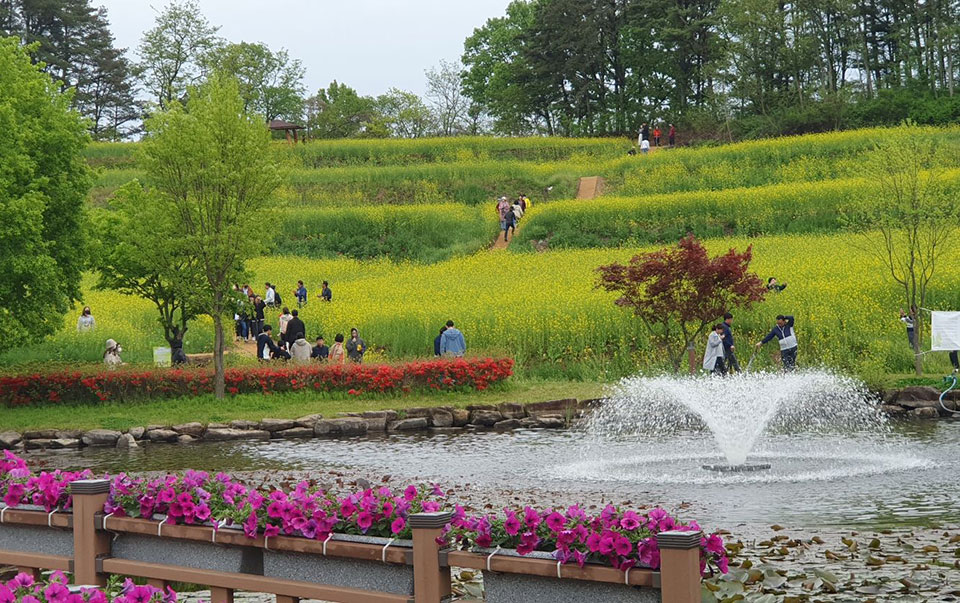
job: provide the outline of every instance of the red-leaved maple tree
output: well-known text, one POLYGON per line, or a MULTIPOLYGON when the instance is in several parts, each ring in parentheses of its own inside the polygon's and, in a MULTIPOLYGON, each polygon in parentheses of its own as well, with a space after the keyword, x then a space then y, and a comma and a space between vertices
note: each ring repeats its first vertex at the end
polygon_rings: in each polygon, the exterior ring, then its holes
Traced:
POLYGON ((738 307, 747 308, 762 300, 767 290, 758 276, 748 270, 752 255, 752 246, 741 254, 732 248, 724 254, 711 258, 706 249, 693 235, 688 235, 675 246, 633 257, 627 265, 616 263, 599 267, 598 287, 621 294, 615 304, 630 308, 643 321, 653 338, 666 352, 675 371, 679 371, 685 350, 712 323, 719 321, 725 312, 738 307))

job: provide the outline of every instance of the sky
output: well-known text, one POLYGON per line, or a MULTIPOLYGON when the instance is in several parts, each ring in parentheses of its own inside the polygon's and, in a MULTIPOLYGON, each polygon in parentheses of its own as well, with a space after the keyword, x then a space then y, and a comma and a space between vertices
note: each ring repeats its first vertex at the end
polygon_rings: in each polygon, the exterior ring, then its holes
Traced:
MULTIPOLYGON (((197 0, 202 12, 212 24, 221 26, 219 34, 230 42, 262 42, 273 49, 286 48, 292 56, 302 61, 306 71, 304 83, 310 95, 335 80, 355 88, 361 95, 379 95, 393 86, 423 95, 425 88, 424 71, 443 59, 453 61, 461 56, 465 38, 491 18, 503 15, 510 0, 269 0, 197 0)), ((165 0, 93 0, 92 5, 106 7, 116 46, 127 49, 133 59, 142 33, 151 27, 156 16, 166 4, 165 0)))

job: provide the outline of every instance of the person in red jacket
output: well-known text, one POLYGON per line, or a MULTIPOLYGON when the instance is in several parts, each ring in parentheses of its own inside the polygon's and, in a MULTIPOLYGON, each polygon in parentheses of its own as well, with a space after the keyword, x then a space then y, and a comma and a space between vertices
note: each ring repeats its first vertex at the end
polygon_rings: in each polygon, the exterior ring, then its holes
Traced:
POLYGON ((653 134, 654 138, 654 146, 658 147, 660 146, 661 130, 659 126, 655 126, 653 134))

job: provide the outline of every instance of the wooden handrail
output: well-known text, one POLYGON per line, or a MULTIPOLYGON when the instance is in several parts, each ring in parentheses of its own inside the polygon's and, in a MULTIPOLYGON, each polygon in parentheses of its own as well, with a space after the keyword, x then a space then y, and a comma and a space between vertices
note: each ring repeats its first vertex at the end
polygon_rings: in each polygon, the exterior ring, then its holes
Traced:
POLYGON ((50 555, 0 550, 0 565, 9 565, 24 568, 55 570, 67 572, 73 572, 73 560, 68 556, 50 555))
MULTIPOLYGON (((558 578, 558 567, 556 561, 535 558, 500 555, 489 555, 464 551, 448 551, 446 555, 449 566, 467 569, 486 570, 489 558, 489 570, 497 572, 558 578)), ((632 569, 629 573, 607 566, 587 565, 581 568, 576 564, 560 564, 560 578, 610 583, 626 584, 659 588, 659 573, 645 568, 632 569)))
POLYGON ((203 570, 110 558, 99 560, 99 571, 103 573, 133 576, 157 580, 172 581, 200 584, 223 589, 259 592, 291 597, 316 599, 341 603, 413 603, 413 599, 405 595, 391 594, 346 587, 340 587, 252 575, 203 570))

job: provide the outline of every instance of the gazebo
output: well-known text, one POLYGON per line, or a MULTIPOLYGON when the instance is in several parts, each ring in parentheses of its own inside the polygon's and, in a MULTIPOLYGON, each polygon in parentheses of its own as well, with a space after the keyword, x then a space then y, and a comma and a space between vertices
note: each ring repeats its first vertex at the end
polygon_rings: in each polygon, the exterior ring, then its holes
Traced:
POLYGON ((304 130, 305 127, 282 120, 274 119, 269 122, 268 126, 271 131, 284 131, 288 142, 296 143, 300 141, 298 134, 298 130, 304 130))

